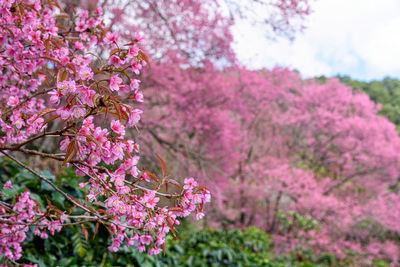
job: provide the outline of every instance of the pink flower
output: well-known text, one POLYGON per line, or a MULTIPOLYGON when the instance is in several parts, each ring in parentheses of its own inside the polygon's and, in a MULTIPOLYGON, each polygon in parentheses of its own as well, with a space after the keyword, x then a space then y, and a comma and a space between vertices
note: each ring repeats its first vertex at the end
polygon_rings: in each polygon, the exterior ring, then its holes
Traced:
POLYGON ((83 87, 79 92, 79 96, 83 104, 85 104, 91 107, 94 107, 94 97, 96 92, 93 90, 92 90, 87 87, 83 87))
POLYGON ((143 38, 139 33, 135 32, 134 37, 135 35, 135 39, 138 43, 139 42, 143 41, 143 38))
POLYGON ((203 212, 197 211, 196 212, 194 216, 196 220, 199 220, 203 218, 205 214, 203 212))
POLYGON ((74 44, 75 49, 80 50, 84 48, 84 46, 82 42, 78 41, 77 40, 74 44))
POLYGON ((107 140, 108 130, 106 129, 101 129, 100 127, 96 127, 96 128, 93 133, 93 137, 101 144, 105 143, 107 140))
POLYGON ((211 202, 211 194, 209 190, 204 190, 204 196, 203 198, 205 203, 211 202))
POLYGON ((75 28, 76 31, 81 32, 85 31, 87 29, 87 25, 83 22, 85 21, 82 21, 78 22, 75 28))
POLYGON ((131 46, 128 50, 128 56, 131 58, 138 56, 139 49, 137 47, 133 46, 131 46))
POLYGON ((88 40, 89 37, 88 34, 84 33, 81 33, 79 36, 81 40, 85 41, 88 40))
POLYGON ((66 107, 62 107, 56 110, 56 114, 61 116, 61 119, 64 120, 68 119, 71 115, 71 113, 72 113, 70 109, 66 107))
POLYGON ((103 13, 103 11, 101 7, 97 7, 96 12, 97 15, 102 15, 103 13))
POLYGON ((98 23, 97 23, 96 19, 92 18, 88 19, 87 22, 88 28, 92 28, 97 26, 98 23))
POLYGON ((51 95, 50 100, 51 103, 55 105, 59 105, 60 103, 60 99, 61 95, 58 91, 54 90, 52 91, 51 91, 47 94, 51 95))
POLYGON ((136 90, 134 94, 130 97, 130 99, 134 99, 139 102, 143 102, 144 100, 144 98, 142 92, 141 92, 137 90, 136 90))
POLYGON ((146 247, 142 244, 140 244, 136 246, 136 249, 140 252, 144 252, 146 249, 146 247))
POLYGON ((78 17, 79 17, 81 21, 83 21, 88 18, 89 14, 87 10, 80 10, 78 17))
POLYGON ((69 93, 75 93, 76 89, 76 85, 75 81, 64 81, 57 83, 57 88, 60 89, 60 93, 63 95, 65 95, 69 93))
POLYGON ((108 44, 116 42, 118 39, 118 35, 115 33, 107 32, 105 38, 105 42, 108 44))
POLYGON ((133 91, 139 88, 140 80, 136 79, 135 79, 131 80, 130 86, 129 84, 131 90, 133 91))
POLYGON ((70 61, 70 58, 67 56, 61 56, 59 60, 60 60, 60 61, 63 66, 67 65, 70 61))
POLYGON ((111 129, 117 134, 121 136, 124 136, 125 134, 125 127, 122 125, 121 125, 119 120, 113 120, 111 123, 111 129))
POLYGON ((122 83, 122 79, 117 75, 115 75, 110 78, 110 80, 109 85, 111 90, 113 91, 117 91, 121 88, 120 87, 119 85, 122 83))
POLYGON ((149 235, 142 235, 140 238, 140 242, 143 244, 149 245, 153 240, 153 238, 149 235))
POLYGON ((55 231, 58 232, 60 231, 62 227, 60 221, 51 221, 48 225, 48 230, 50 231, 51 235, 54 235, 55 231))
POLYGON ((164 244, 165 243, 165 239, 162 237, 157 237, 155 244, 159 246, 160 245, 164 244))
POLYGON ((131 68, 134 73, 138 75, 140 74, 140 70, 142 67, 143 66, 135 61, 134 60, 131 64, 131 68))
POLYGON ((93 75, 93 73, 91 69, 91 68, 84 66, 86 67, 82 67, 79 72, 79 75, 82 80, 88 80, 92 79, 93 75))
MULTIPOLYGON (((124 156, 125 151, 124 149, 124 145, 121 143, 114 143, 112 147, 113 160, 120 159, 122 160, 124 156)), ((124 131, 123 133, 125 133, 124 131)))
POLYGON ((194 178, 186 178, 184 181, 184 189, 189 190, 191 190, 198 185, 196 181, 195 182, 194 178))
POLYGON ((120 241, 118 238, 113 238, 112 243, 108 248, 110 251, 117 252, 119 247, 120 247, 121 243, 121 239, 120 241))
POLYGON ((141 110, 137 109, 131 109, 129 113, 129 115, 128 120, 126 125, 129 127, 130 127, 137 124, 141 118, 140 115, 142 112, 141 110))
POLYGON ((69 137, 65 137, 65 139, 60 142, 60 149, 61 151, 65 151, 67 148, 70 142, 70 141, 69 137))
POLYGON ((133 245, 135 241, 134 238, 128 238, 126 242, 128 248, 129 247, 133 245))
POLYGON ((40 44, 42 42, 41 39, 41 35, 40 31, 35 31, 37 32, 32 31, 29 35, 28 37, 30 41, 31 39, 32 43, 36 44, 40 44))
POLYGON ((109 62, 110 65, 113 65, 118 68, 119 66, 120 68, 121 63, 121 59, 117 56, 114 55, 110 57, 109 62))
POLYGON ((3 187, 3 189, 8 189, 6 188, 12 189, 12 185, 11 180, 8 180, 3 187))
POLYGON ((84 116, 86 112, 86 109, 84 107, 80 106, 74 106, 72 110, 72 115, 76 118, 80 118, 84 116))
POLYGON ((87 182, 85 183, 79 183, 78 185, 80 189, 82 189, 89 183, 87 182))
POLYGON ((156 247, 151 247, 148 252, 149 255, 155 255, 159 254, 162 250, 160 248, 156 247))
POLYGON ((143 204, 148 208, 149 208, 153 209, 156 205, 158 203, 159 199, 158 197, 155 197, 155 191, 150 191, 144 195, 142 199, 143 204))
POLYGON ((141 179, 142 180, 147 181, 145 182, 150 182, 150 179, 146 172, 142 172, 141 179))
POLYGON ((10 107, 14 107, 18 105, 19 103, 19 98, 15 96, 11 96, 8 98, 7 105, 10 107))
POLYGON ((90 43, 92 44, 96 43, 98 39, 97 36, 93 35, 91 36, 90 37, 90 43))

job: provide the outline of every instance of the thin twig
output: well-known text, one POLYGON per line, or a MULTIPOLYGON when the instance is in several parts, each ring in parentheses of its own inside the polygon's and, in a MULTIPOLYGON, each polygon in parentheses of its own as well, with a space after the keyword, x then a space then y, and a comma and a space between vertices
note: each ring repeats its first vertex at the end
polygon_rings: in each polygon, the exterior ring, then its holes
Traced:
POLYGON ((24 168, 39 178, 47 183, 54 189, 61 194, 69 201, 73 204, 82 209, 92 214, 96 214, 96 217, 101 218, 101 216, 95 213, 87 208, 83 206, 78 202, 74 200, 67 194, 56 186, 56 185, 46 178, 31 168, 32 167, 27 166, 14 157, 10 155, 6 152, 4 151, 0 151, 3 154, 14 161, 20 166, 24 168))

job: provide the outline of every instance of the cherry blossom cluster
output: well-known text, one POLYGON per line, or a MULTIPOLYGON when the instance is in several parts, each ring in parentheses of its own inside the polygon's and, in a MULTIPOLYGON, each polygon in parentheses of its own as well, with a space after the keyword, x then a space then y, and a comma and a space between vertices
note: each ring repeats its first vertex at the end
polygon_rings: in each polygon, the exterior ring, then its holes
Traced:
MULTIPOLYGON (((0 205, 0 229, 0 255, 4 256, 5 259, 14 261, 20 259, 22 250, 21 243, 26 239, 26 233, 32 225, 35 229, 32 233, 43 238, 48 238, 48 232, 53 236, 55 232, 59 232, 66 217, 61 211, 54 212, 51 205, 47 207, 47 214, 43 213, 38 202, 30 196, 30 192, 26 191, 19 195, 13 206, 0 205)), ((3 187, 3 189, 13 189, 11 179, 3 187)))
POLYGON ((126 241, 127 246, 135 244, 137 249, 142 252, 147 248, 149 254, 157 254, 161 252, 160 246, 164 246, 165 235, 173 229, 175 225, 179 224, 177 218, 186 216, 195 211, 195 218, 199 219, 204 215, 202 208, 204 204, 210 201, 210 194, 207 190, 195 187, 192 182, 193 178, 187 178, 185 181, 185 192, 175 206, 170 208, 157 208, 157 204, 160 199, 157 195, 157 192, 152 190, 146 191, 139 195, 123 192, 129 190, 126 186, 118 187, 118 192, 106 199, 107 215, 113 218, 122 216, 126 217, 123 221, 117 220, 112 226, 110 230, 113 234, 113 241, 109 249, 112 251, 117 251, 122 242, 126 241), (129 231, 132 227, 140 231, 129 231))
MULTIPOLYGON (((27 191, 15 198, 14 203, 1 203, 0 210, 2 228, 0 236, 0 254, 9 260, 15 261, 21 257, 21 244, 30 225, 37 225, 33 233, 45 238, 73 221, 86 223, 82 217, 104 224, 114 238, 109 250, 116 251, 125 242, 127 246, 134 245, 140 251, 147 250, 150 255, 160 253, 166 234, 179 224, 178 218, 194 213, 196 219, 203 218, 203 206, 210 201, 210 193, 206 188, 199 186, 193 178, 186 178, 183 186, 166 175, 165 163, 159 158, 163 177, 158 177, 145 169, 139 170, 137 166, 139 158, 139 144, 126 138, 127 128, 138 125, 142 111, 131 104, 143 101, 143 95, 139 89, 140 81, 132 77, 139 74, 143 66, 149 65, 147 57, 138 46, 143 37, 135 33, 126 44, 121 45, 118 34, 108 30, 103 23, 101 7, 92 12, 81 9, 67 12, 57 2, 34 0, 0 0, 0 67, 3 74, 0 78, 0 152, 48 183, 76 207, 73 211, 58 211, 50 202, 46 208, 40 207, 27 191), (86 201, 80 201, 69 196, 48 180, 13 156, 13 151, 54 159, 76 169, 76 174, 88 178, 87 183, 81 183, 79 187, 89 190, 86 201), (26 145, 43 138, 60 138, 60 153, 45 153, 37 150, 27 149, 26 145), (169 198, 170 206, 161 207, 159 203, 161 197, 169 198), (46 131, 49 124, 57 126, 57 130, 46 131), (174 193, 168 193, 168 185, 175 188, 174 193)), ((11 180, 3 187, 12 189, 11 180)))

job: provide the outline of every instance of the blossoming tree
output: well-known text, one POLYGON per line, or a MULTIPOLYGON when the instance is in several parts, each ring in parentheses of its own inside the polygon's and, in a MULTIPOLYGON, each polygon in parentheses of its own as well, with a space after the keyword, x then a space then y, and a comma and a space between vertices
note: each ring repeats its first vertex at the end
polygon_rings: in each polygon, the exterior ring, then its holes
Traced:
MULTIPOLYGON (((160 157, 161 173, 158 177, 146 170, 137 169, 139 147, 138 143, 126 137, 126 129, 137 125, 142 112, 135 103, 142 101, 138 80, 132 78, 139 65, 148 65, 148 58, 136 45, 143 41, 139 34, 132 35, 128 42, 120 43, 119 35, 108 30, 102 20, 102 8, 97 8, 90 12, 82 9, 65 11, 56 1, 1 0, 0 5, 0 65, 2 73, 0 80, 0 153, 30 172, 64 196, 74 207, 69 210, 59 210, 49 201, 44 207, 27 191, 15 195, 11 202, 0 201, 0 255, 8 261, 16 262, 21 256, 21 243, 26 239, 26 232, 32 229, 34 234, 44 238, 61 230, 63 226, 88 223, 103 224, 114 238, 109 250, 116 251, 123 244, 127 246, 135 245, 139 251, 147 250, 150 255, 160 253, 167 232, 174 231, 174 225, 179 224, 178 218, 196 212, 196 218, 202 218, 204 204, 210 201, 210 193, 206 188, 199 186, 193 178, 185 179, 182 186, 166 175, 166 165, 160 157), (88 189, 85 201, 79 200, 65 192, 35 169, 35 166, 29 166, 19 159, 22 155, 34 155, 54 160, 75 169, 77 175, 86 177, 88 181, 79 185, 88 189), (59 151, 49 153, 29 148, 33 143, 42 139, 61 140, 59 151), (160 198, 168 198, 173 205, 163 207, 159 205, 160 198), (168 192, 168 186, 176 187, 173 193, 168 192), (145 186, 152 179, 156 186, 145 186), (57 129, 47 130, 50 124, 55 125, 57 129)), ((13 189, 13 181, 9 180, 2 187, 6 189, 13 189)))
MULTIPOLYGON (((398 182, 399 138, 392 124, 377 115, 377 108, 365 95, 356 94, 333 79, 324 85, 312 80, 303 81, 294 72, 277 68, 270 71, 249 71, 236 65, 230 49, 231 38, 229 28, 233 21, 214 12, 211 7, 218 1, 146 1, 129 3, 123 8, 116 8, 111 23, 117 29, 135 31, 143 24, 152 43, 145 47, 157 60, 152 65, 152 69, 144 73, 141 84, 145 97, 145 123, 141 126, 142 150, 149 157, 154 151, 162 151, 164 157, 174 159, 174 171, 183 174, 194 173, 206 183, 216 197, 208 222, 229 227, 244 227, 255 224, 274 235, 276 248, 281 251, 301 246, 313 247, 316 252, 329 251, 340 257, 346 257, 344 250, 356 251, 362 260, 370 261, 372 257, 384 257, 396 263, 398 256, 394 237, 398 230, 398 214, 393 207, 398 207, 398 194, 391 189, 398 182), (213 61, 206 61, 209 57, 230 61, 232 67, 221 71, 213 61), (128 21, 132 12, 142 19, 135 25, 128 21), (376 234, 376 228, 382 229, 383 234, 376 234), (121 21, 126 24, 122 27, 118 26, 121 21)), ((276 1, 285 21, 290 21, 291 14, 309 14, 302 8, 308 1, 276 1)), ((236 18, 246 15, 239 1, 225 1, 236 18)), ((271 26, 283 30, 291 24, 274 24, 277 20, 270 20, 271 26)), ((251 5, 259 3, 264 6, 275 1, 248 1, 251 5)), ((249 12, 259 9, 250 7, 249 12)), ((115 2, 106 1, 112 6, 115 2)))
POLYGON ((151 144, 154 150, 166 149, 164 153, 180 160, 179 169, 183 172, 197 173, 208 185, 215 197, 215 204, 207 222, 228 227, 244 227, 255 225, 273 234, 277 251, 285 251, 300 247, 313 247, 315 252, 330 252, 341 258, 347 257, 345 250, 356 251, 360 257, 356 260, 369 262, 374 256, 389 259, 395 264, 398 259, 396 236, 399 228, 398 199, 398 192, 394 189, 399 175, 400 139, 394 125, 377 114, 379 108, 365 94, 357 93, 335 80, 329 80, 325 85, 313 80, 302 80, 295 72, 278 68, 268 71, 251 71, 241 68, 218 70, 207 64, 204 69, 192 68, 183 71, 171 68, 167 71, 154 66, 153 70, 163 74, 145 80, 144 84, 149 92, 160 92, 162 85, 168 94, 162 92, 148 100, 147 115, 152 129, 146 129, 154 140, 151 144))
MULTIPOLYGON (((382 257, 397 262, 395 238, 398 214, 392 210, 397 204, 398 194, 391 189, 397 183, 399 151, 399 138, 392 124, 377 115, 377 108, 365 95, 353 93, 350 89, 333 80, 324 85, 312 80, 304 81, 294 72, 277 68, 271 71, 249 71, 236 65, 230 49, 231 38, 229 28, 233 21, 211 11, 214 1, 145 1, 126 4, 123 9, 116 8, 112 20, 117 29, 121 20, 126 23, 123 29, 137 30, 140 24, 130 24, 128 14, 137 13, 153 42, 145 48, 159 60, 152 63, 152 69, 144 73, 141 85, 145 96, 145 123, 141 126, 142 150, 149 157, 153 151, 162 151, 164 157, 174 159, 174 171, 183 175, 194 173, 205 182, 215 195, 215 203, 206 222, 229 227, 244 227, 255 224, 274 235, 276 248, 282 251, 300 246, 313 247, 316 252, 329 251, 340 257, 347 257, 344 253, 348 249, 359 253, 360 259, 368 261, 373 257, 382 257), (231 62, 231 67, 221 71, 215 61, 206 61, 210 56, 231 62), (376 226, 386 234, 376 235, 376 226), (370 207, 378 207, 379 211, 370 207)), ((309 14, 300 12, 308 1, 276 1, 288 20, 291 14, 309 14)), ((226 1, 237 20, 246 14, 238 1, 226 1)), ((273 1, 248 1, 252 5, 258 2, 265 6, 273 1)))

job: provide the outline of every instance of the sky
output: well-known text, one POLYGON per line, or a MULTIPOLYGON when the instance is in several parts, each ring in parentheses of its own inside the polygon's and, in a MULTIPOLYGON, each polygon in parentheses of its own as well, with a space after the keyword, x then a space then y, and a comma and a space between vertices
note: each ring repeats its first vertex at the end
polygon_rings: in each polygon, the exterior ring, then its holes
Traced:
POLYGON ((315 0, 312 6, 314 11, 307 19, 306 24, 307 28, 301 33, 297 34, 296 39, 292 41, 282 38, 273 41, 265 38, 265 32, 262 28, 253 26, 248 23, 241 23, 235 26, 233 30, 235 41, 234 48, 240 61, 250 68, 260 68, 264 67, 271 68, 277 65, 299 70, 303 77, 310 77, 324 75, 330 77, 338 74, 347 75, 360 80, 368 81, 374 79, 381 79, 387 76, 400 78, 400 0, 315 0))

